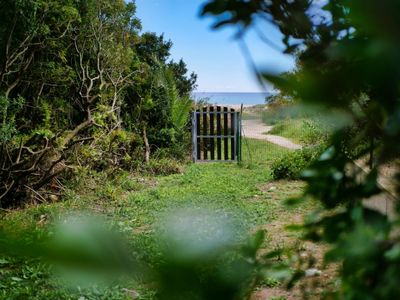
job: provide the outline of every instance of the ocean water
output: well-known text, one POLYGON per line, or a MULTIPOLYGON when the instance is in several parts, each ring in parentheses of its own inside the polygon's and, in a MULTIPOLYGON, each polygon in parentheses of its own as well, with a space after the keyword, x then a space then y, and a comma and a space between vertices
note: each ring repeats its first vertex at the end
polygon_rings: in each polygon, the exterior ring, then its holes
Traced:
POLYGON ((206 99, 212 104, 235 105, 239 105, 241 104, 248 105, 265 104, 265 100, 267 96, 272 95, 269 93, 220 93, 214 92, 216 93, 206 92, 196 92, 192 94, 196 100, 206 99))

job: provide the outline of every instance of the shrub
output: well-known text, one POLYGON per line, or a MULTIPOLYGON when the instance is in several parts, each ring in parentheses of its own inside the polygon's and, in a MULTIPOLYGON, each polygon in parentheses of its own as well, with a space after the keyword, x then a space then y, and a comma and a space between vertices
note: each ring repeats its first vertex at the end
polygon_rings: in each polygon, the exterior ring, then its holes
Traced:
POLYGON ((308 147, 300 150, 289 152, 277 159, 273 161, 271 168, 272 172, 272 175, 275 180, 286 179, 299 179, 301 176, 301 172, 310 165, 312 161, 316 160, 322 153, 324 148, 321 144, 318 146, 308 147))
POLYGON ((302 120, 302 136, 301 138, 303 143, 311 145, 314 145, 328 142, 329 136, 332 130, 320 117, 315 116, 310 118, 302 120))
POLYGON ((301 151, 293 151, 295 152, 290 152, 281 157, 273 162, 271 167, 272 171, 272 175, 275 180, 284 179, 296 179, 299 177, 300 173, 306 166, 306 161, 305 161, 301 151))

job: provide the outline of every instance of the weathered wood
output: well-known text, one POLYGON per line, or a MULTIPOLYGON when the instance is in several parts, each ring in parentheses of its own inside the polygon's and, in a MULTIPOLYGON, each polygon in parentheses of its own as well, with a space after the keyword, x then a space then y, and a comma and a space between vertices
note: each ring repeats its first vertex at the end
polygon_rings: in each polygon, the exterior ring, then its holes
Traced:
POLYGON ((236 117, 235 110, 233 109, 231 109, 230 116, 230 129, 231 135, 232 135, 230 144, 231 150, 231 159, 234 160, 236 159, 235 144, 235 137, 236 131, 235 133, 236 125, 235 127, 236 117))
POLYGON ((196 112, 192 112, 191 118, 192 130, 192 161, 195 163, 197 160, 197 155, 198 151, 197 144, 197 129, 196 118, 197 114, 196 112))
MULTIPOLYGON (((224 114, 224 121, 223 128, 224 136, 227 136, 228 134, 228 108, 226 107, 223 108, 224 114)), ((229 138, 225 137, 224 138, 224 158, 225 160, 229 160, 229 153, 228 149, 229 138)))
MULTIPOLYGON (((221 160, 222 158, 222 142, 221 138, 217 138, 217 156, 218 160, 221 160)), ((217 114, 217 135, 220 136, 222 135, 221 124, 221 113, 217 114)), ((217 106, 217 112, 221 112, 221 107, 219 106, 217 106)))
POLYGON ((236 161, 240 162, 242 160, 241 155, 241 113, 239 112, 235 112, 235 147, 236 161))
POLYGON ((200 160, 201 160, 201 154, 202 150, 201 145, 201 139, 198 137, 201 135, 200 118, 200 110, 197 110, 196 113, 196 122, 197 140, 197 159, 200 160))
MULTIPOLYGON (((210 108, 210 134, 212 137, 215 133, 214 132, 214 108, 212 105, 210 108)), ((211 138, 210 141, 210 159, 213 160, 215 159, 215 138, 211 138)))
MULTIPOLYGON (((207 107, 204 107, 203 110, 203 130, 202 135, 208 135, 208 122, 207 113, 204 112, 207 112, 207 107)), ((208 138, 203 137, 203 148, 204 160, 207 160, 208 158, 208 138)))

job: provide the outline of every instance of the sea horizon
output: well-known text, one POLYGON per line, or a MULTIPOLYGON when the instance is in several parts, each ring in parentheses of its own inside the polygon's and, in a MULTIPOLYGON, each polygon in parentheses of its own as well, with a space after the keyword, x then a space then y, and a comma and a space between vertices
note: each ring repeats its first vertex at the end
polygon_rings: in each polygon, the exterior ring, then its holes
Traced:
POLYGON ((237 105, 243 104, 244 105, 251 105, 266 104, 266 98, 272 94, 271 92, 193 92, 192 94, 196 101, 200 100, 205 99, 212 104, 237 105))

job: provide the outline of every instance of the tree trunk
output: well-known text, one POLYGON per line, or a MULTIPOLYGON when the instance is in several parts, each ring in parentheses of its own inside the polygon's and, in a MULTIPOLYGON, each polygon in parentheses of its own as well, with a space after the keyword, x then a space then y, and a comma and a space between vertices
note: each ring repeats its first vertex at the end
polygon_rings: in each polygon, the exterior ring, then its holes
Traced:
POLYGON ((79 132, 92 124, 93 124, 93 120, 91 118, 86 120, 80 124, 73 130, 67 135, 63 142, 61 146, 61 149, 65 148, 79 132))
POLYGON ((148 164, 150 160, 150 147, 149 142, 147 136, 146 129, 146 125, 144 125, 143 128, 143 140, 145 145, 145 149, 144 158, 146 164, 148 164))

